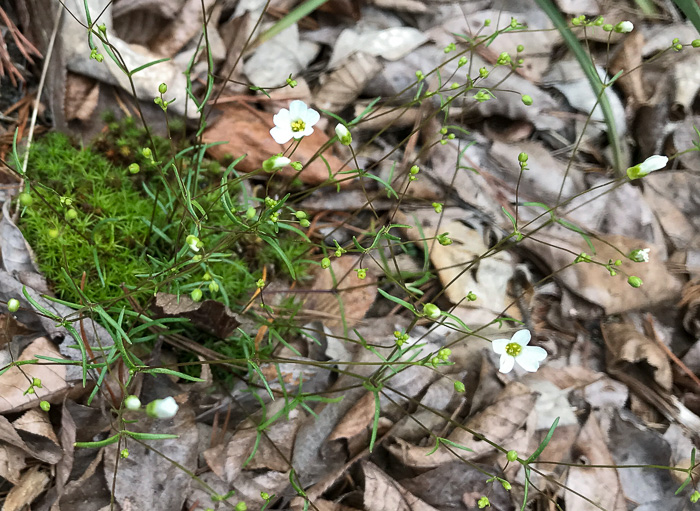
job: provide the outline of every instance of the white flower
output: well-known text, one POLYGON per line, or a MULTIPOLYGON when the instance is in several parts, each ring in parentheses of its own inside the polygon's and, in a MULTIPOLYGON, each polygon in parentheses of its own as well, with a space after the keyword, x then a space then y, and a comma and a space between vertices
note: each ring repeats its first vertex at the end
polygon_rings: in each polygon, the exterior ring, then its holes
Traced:
POLYGON ((293 138, 298 139, 313 134, 313 127, 320 119, 320 114, 316 111, 310 108, 302 100, 295 100, 290 103, 290 109, 281 109, 273 118, 275 126, 270 130, 270 134, 277 143, 284 144, 293 138))
POLYGON ((282 168, 290 164, 291 160, 288 158, 280 155, 276 155, 264 161, 262 165, 263 169, 267 172, 271 172, 282 168))
POLYGON ((636 179, 648 175, 650 172, 664 168, 668 164, 668 159, 666 156, 654 155, 649 157, 642 163, 627 169, 627 174, 630 179, 636 179))
POLYGON ((192 235, 188 235, 186 238, 186 242, 190 249, 195 252, 198 252, 203 245, 203 244, 199 239, 197 236, 192 235))
POLYGON ((633 23, 629 21, 621 21, 616 27, 616 31, 620 33, 628 33, 633 31, 634 27, 633 23))
POLYGON ((178 411, 179 407, 173 397, 169 397, 162 399, 158 399, 153 401, 147 405, 146 410, 149 416, 161 419, 166 419, 174 417, 178 411))
POLYGON ((140 399, 136 396, 134 395, 130 395, 125 398, 124 403, 125 408, 129 409, 130 410, 136 410, 140 409, 141 405, 140 399))
POLYGON ((649 258, 650 248, 645 248, 643 249, 636 249, 631 251, 630 255, 630 259, 636 262, 649 262, 649 258))
POLYGON ((350 132, 344 124, 338 123, 335 128, 335 132, 341 144, 348 146, 352 143, 352 136, 350 132))
POLYGON ((547 356, 547 352, 541 347, 527 346, 532 336, 528 330, 520 330, 513 335, 511 339, 497 339, 492 342, 492 348, 496 354, 500 355, 500 372, 507 373, 513 369, 515 362, 526 371, 531 372, 535 372, 539 367, 539 363, 543 361, 547 356))

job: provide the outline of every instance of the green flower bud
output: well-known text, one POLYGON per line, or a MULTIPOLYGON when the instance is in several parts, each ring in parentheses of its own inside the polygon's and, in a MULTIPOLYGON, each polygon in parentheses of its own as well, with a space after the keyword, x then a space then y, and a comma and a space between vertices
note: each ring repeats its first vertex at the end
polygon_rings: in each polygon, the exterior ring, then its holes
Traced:
POLYGON ((202 290, 198 288, 196 288, 191 291, 190 295, 191 299, 195 302, 199 302, 201 299, 203 295, 202 290))
POLYGON ((136 163, 131 163, 128 167, 128 169, 131 174, 135 174, 139 173, 140 169, 140 166, 136 163))
POLYGON ((690 497, 690 501, 693 503, 698 503, 696 502, 700 501, 700 492, 698 492, 697 490, 693 492, 690 497))
POLYGON ((514 450, 509 450, 506 455, 509 462, 515 462, 518 458, 518 453, 514 450))
POLYGON ((506 491, 510 491, 512 488, 511 484, 508 481, 501 479, 498 480, 502 483, 501 484, 506 491))
POLYGON ((330 259, 326 257, 324 257, 321 261, 321 267, 324 269, 326 269, 330 267, 331 263, 330 259))
POLYGON ((367 268, 361 268, 355 270, 357 274, 358 279, 363 280, 366 278, 367 272, 367 268))
POLYGON ((67 210, 64 216, 67 221, 75 220, 77 218, 78 214, 76 210, 74 209, 70 209, 68 210, 67 210))
POLYGON ((27 207, 31 206, 33 203, 33 198, 31 194, 26 192, 24 192, 19 195, 19 201, 22 206, 27 207))
POLYGON ((490 507, 490 502, 488 498, 489 497, 483 496, 478 500, 478 508, 481 509, 488 507, 490 507))
POLYGON ((32 379, 32 386, 40 388, 42 388, 42 382, 40 378, 34 377, 32 379))
POLYGON ((643 283, 641 278, 640 278, 636 276, 630 276, 628 279, 628 284, 633 287, 637 288, 641 287, 643 283))
POLYGON ((524 105, 529 106, 531 106, 533 103, 533 99, 528 95, 523 95, 521 98, 522 101, 524 105))
POLYGON ((455 392, 462 393, 466 392, 465 391, 465 386, 463 382, 459 381, 455 381, 454 384, 454 388, 455 392))
POLYGON ((12 313, 16 312, 19 308, 20 307, 20 303, 17 299, 13 298, 12 298, 8 300, 7 305, 8 311, 12 313))
POLYGON ((516 47, 517 52, 520 53, 524 51, 524 46, 521 44, 516 47))
POLYGON ((307 219, 304 219, 300 220, 300 226, 304 228, 308 228, 310 225, 310 221, 307 219))
POLYGON ((292 88, 296 87, 298 84, 298 82, 290 77, 292 76, 290 75, 291 76, 286 79, 286 83, 292 88))
POLYGON ((485 66, 479 69, 479 74, 481 78, 485 78, 488 77, 489 73, 485 66))
POLYGON ((260 289, 264 288, 265 286, 265 280, 261 278, 256 281, 256 286, 260 289))
POLYGON ((489 19, 485 19, 484 22, 484 26, 486 27, 490 26, 491 22, 491 20, 489 19))
POLYGON ((106 34, 107 30, 107 28, 105 24, 103 23, 98 26, 98 30, 104 35, 106 34))
POLYGON ((426 303, 423 308, 423 315, 433 320, 439 318, 441 315, 441 311, 437 305, 430 303, 426 303))
POLYGON ((141 153, 145 158, 150 159, 152 158, 152 152, 150 148, 146 147, 145 147, 141 149, 141 153))
POLYGON ((272 172, 280 169, 290 164, 291 160, 288 158, 281 155, 275 155, 268 159, 263 162, 262 167, 266 172, 272 172))
POLYGON ((56 237, 57 239, 60 234, 59 230, 57 229, 49 229, 48 233, 49 237, 53 238, 55 239, 56 237))
POLYGON ((602 26, 604 23, 604 18, 601 16, 600 16, 596 18, 593 23, 594 26, 602 26))
POLYGON ((246 212, 246 218, 250 220, 252 220, 256 215, 256 211, 254 207, 249 207, 246 212))
POLYGON ((614 28, 612 24, 604 24, 602 28, 603 28, 603 30, 607 32, 611 32, 613 29, 614 28))
POLYGON ((290 164, 291 167, 297 172, 302 170, 303 166, 300 161, 295 161, 290 164))
POLYGON ((467 294, 466 298, 469 302, 478 300, 477 299, 477 295, 471 291, 467 294))
POLYGON ((424 80, 425 76, 422 71, 418 70, 415 73, 415 75, 418 81, 424 80))
POLYGON ((458 62, 458 67, 462 67, 467 64, 468 60, 465 56, 464 56, 460 58, 458 62))
POLYGON ((129 450, 126 448, 125 448, 120 451, 120 458, 124 459, 128 458, 129 454, 129 450))
POLYGON ((41 409, 45 412, 49 412, 51 406, 49 402, 44 400, 42 400, 39 405, 41 409))
POLYGON ((246 503, 241 501, 242 502, 238 502, 235 507, 235 511, 247 511, 248 508, 247 507, 246 503))
POLYGON ((335 128, 335 132, 341 144, 348 146, 352 144, 352 136, 350 132, 346 126, 340 123, 338 123, 335 128))
POLYGON ((433 209, 434 207, 435 212, 439 214, 440 213, 443 211, 443 205, 442 203, 434 202, 432 204, 433 209))
POLYGON ((437 238, 438 243, 443 246, 447 246, 452 244, 453 240, 450 239, 448 235, 449 233, 446 232, 438 235, 437 238))
POLYGON ((410 169, 409 171, 411 175, 415 175, 419 173, 420 169, 417 165, 413 165, 410 169))
POLYGON ((136 411, 134 410, 139 410, 141 408, 141 404, 140 400, 137 396, 133 395, 128 395, 124 400, 124 407, 129 410, 136 411))
POLYGON ((578 26, 582 23, 581 22, 578 17, 571 19, 571 21, 572 25, 577 26, 578 26))
POLYGON ((218 292, 220 288, 218 284, 214 281, 211 281, 208 286, 210 293, 212 293, 213 294, 218 292))
POLYGON ((691 46, 694 48, 696 48, 700 47, 700 39, 696 39, 691 42, 691 46))
POLYGON ((518 161, 521 163, 525 163, 528 161, 529 157, 527 153, 523 152, 520 152, 518 156, 518 161))
POLYGON ((167 92, 168 88, 167 84, 163 83, 162 83, 158 86, 158 90, 160 94, 164 94, 167 92))

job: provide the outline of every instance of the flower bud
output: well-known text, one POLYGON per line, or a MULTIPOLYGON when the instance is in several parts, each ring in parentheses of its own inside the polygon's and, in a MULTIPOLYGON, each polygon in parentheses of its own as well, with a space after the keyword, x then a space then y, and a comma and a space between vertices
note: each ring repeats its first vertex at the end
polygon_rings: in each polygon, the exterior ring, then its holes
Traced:
POLYGON ((430 319, 438 319, 441 315, 441 311, 437 305, 429 303, 424 305, 423 310, 423 314, 430 319))
POLYGON ((263 162, 262 167, 266 172, 272 172, 282 168, 290 164, 292 162, 289 158, 279 155, 275 155, 268 159, 263 162))
POLYGON ((489 497, 483 496, 478 500, 478 508, 481 509, 488 507, 490 507, 490 502, 488 498, 489 497))
POLYGON ((668 159, 666 156, 654 155, 648 158, 643 162, 627 169, 627 174, 630 180, 638 179, 647 175, 651 172, 664 168, 668 164, 668 159))
POLYGON ((700 47, 700 39, 696 39, 691 42, 691 46, 694 48, 696 48, 700 47))
POLYGON ((22 206, 28 207, 32 205, 33 201, 33 198, 30 193, 24 192, 19 195, 19 201, 22 206))
POLYGON ((160 94, 164 94, 166 93, 168 89, 167 84, 163 83, 161 83, 158 88, 158 90, 160 94))
POLYGON ((335 132, 341 144, 348 146, 352 143, 352 136, 350 132, 344 124, 338 123, 335 127, 335 132))
POLYGON ((515 462, 518 458, 518 453, 514 450, 509 450, 506 455, 509 462, 515 462))
POLYGON ((41 409, 45 412, 47 412, 49 411, 51 406, 49 402, 44 400, 42 400, 39 405, 41 409))
POLYGON ((65 219, 68 221, 74 220, 77 218, 78 214, 76 210, 74 209, 69 209, 65 214, 65 219))
POLYGON ((210 293, 217 293, 219 290, 219 286, 215 281, 211 281, 208 286, 210 293))
POLYGON ((629 21, 622 21, 615 26, 614 30, 619 33, 628 33, 633 31, 634 27, 634 25, 629 21))
POLYGON ((529 106, 531 106, 533 103, 533 99, 528 95, 523 95, 521 98, 522 101, 524 105, 529 106))
POLYGON ((20 306, 20 302, 16 299, 12 298, 8 300, 7 305, 8 311, 13 313, 17 311, 18 310, 20 306))
POLYGON ((174 417, 178 411, 179 407, 173 397, 168 397, 164 399, 158 399, 151 402, 146 406, 146 411, 148 415, 155 418, 166 419, 174 417))
POLYGON ((321 267, 324 269, 326 269, 330 267, 331 263, 330 259, 326 257, 321 260, 321 267))
POLYGON ((466 392, 465 391, 465 386, 463 382, 459 381, 455 381, 454 384, 454 388, 455 392, 462 393, 466 392))
POLYGON ((646 248, 644 249, 635 249, 630 252, 629 257, 632 261, 637 262, 649 262, 649 255, 650 249, 646 248))
POLYGON ((636 276, 630 276, 628 279, 628 284, 633 287, 637 288, 641 287, 643 283, 641 278, 640 278, 636 276))
POLYGON ((140 166, 136 163, 131 163, 128 167, 128 169, 131 174, 135 174, 139 173, 140 169, 140 166))
POLYGON ((518 156, 518 161, 521 163, 525 163, 528 161, 529 157, 527 153, 523 152, 520 152, 518 156))
POLYGON ((137 396, 133 395, 128 395, 124 400, 124 407, 129 410, 133 410, 132 411, 140 409, 141 405, 140 399, 137 396))

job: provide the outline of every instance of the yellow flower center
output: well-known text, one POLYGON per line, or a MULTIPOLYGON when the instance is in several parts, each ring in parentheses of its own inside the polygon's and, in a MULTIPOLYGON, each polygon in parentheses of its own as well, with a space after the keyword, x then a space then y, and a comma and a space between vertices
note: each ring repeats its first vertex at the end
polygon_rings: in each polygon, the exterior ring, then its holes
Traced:
POLYGON ((514 357, 518 356, 521 352, 523 347, 519 344, 514 342, 510 342, 512 343, 507 344, 505 348, 505 352, 510 356, 514 357))
POLYGON ((291 126, 292 131, 295 132, 300 132, 305 130, 305 123, 303 120, 299 119, 298 120, 292 121, 291 126))

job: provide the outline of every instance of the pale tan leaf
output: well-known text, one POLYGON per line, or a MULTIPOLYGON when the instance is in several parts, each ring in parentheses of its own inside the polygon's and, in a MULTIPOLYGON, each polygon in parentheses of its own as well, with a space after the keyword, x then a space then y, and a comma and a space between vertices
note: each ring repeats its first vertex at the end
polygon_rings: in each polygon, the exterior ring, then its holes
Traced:
MULTIPOLYGON (((472 450, 470 451, 458 450, 460 456, 467 460, 476 460, 491 452, 495 449, 489 443, 479 439, 472 432, 480 434, 492 442, 500 445, 513 438, 518 430, 525 424, 533 410, 537 395, 520 382, 512 382, 504 389, 495 402, 483 411, 467 421, 464 428, 457 428, 448 436, 448 440, 472 450)), ((435 467, 454 460, 454 454, 442 447, 428 456, 433 447, 419 447, 397 438, 394 444, 389 446, 389 451, 403 463, 409 467, 422 468, 428 468, 435 467)))
POLYGON ((360 280, 354 270, 369 266, 364 264, 359 256, 346 254, 339 258, 333 258, 329 269, 319 269, 316 273, 316 279, 311 288, 314 292, 306 294, 305 309, 321 313, 324 320, 324 325, 331 328, 342 326, 344 320, 348 328, 357 324, 365 315, 374 301, 377 293, 376 277, 373 271, 368 270, 365 279, 360 280))
POLYGON ((377 466, 370 462, 366 462, 362 465, 365 478, 365 482, 364 503, 365 509, 376 511, 436 511, 435 508, 429 505, 411 493, 381 470, 377 466))
POLYGON ((353 406, 336 426, 328 437, 329 440, 336 440, 342 438, 351 438, 366 430, 373 419, 375 411, 375 401, 373 393, 367 391, 353 406))
POLYGON ((76 120, 83 121, 89 120, 93 114, 98 104, 100 88, 100 84, 97 80, 81 75, 68 72, 66 77, 64 111, 66 121, 76 120))
MULTIPOLYGON (((591 414, 582 429, 574 447, 579 454, 582 467, 570 467, 566 486, 585 496, 603 509, 610 511, 625 511, 627 507, 617 474, 616 469, 587 467, 584 465, 614 465, 615 461, 611 455, 604 441, 605 437, 599 426, 594 414, 591 414)), ((566 491, 564 496, 567 511, 588 511, 593 509, 593 505, 577 496, 572 492, 566 491)))
POLYGON ((643 72, 641 68, 642 62, 642 50, 644 43, 643 31, 636 30, 629 34, 622 40, 621 47, 611 62, 610 71, 613 75, 622 70, 626 72, 616 82, 630 99, 637 104, 642 104, 647 101, 648 95, 644 88, 643 72))
POLYGON ((3 511, 20 511, 31 504, 39 495, 45 491, 50 481, 50 476, 43 471, 41 466, 36 465, 23 474, 18 484, 14 486, 6 496, 3 506, 3 511))
MULTIPOLYGON (((57 364, 40 363, 21 366, 21 368, 13 367, 0 376, 0 413, 17 412, 38 405, 39 400, 47 400, 55 403, 60 401, 68 388, 65 378, 66 374, 66 366, 57 364), (36 387, 33 394, 24 394, 33 378, 39 378, 43 384, 41 388, 36 387)), ((44 336, 33 341, 19 356, 19 360, 35 360, 36 354, 55 358, 63 358, 54 344, 44 336)))
POLYGON ((602 331, 606 346, 609 351, 609 355, 606 359, 607 366, 614 372, 624 372, 633 376, 645 384, 650 384, 653 380, 663 389, 670 392, 673 382, 673 377, 670 363, 664 350, 653 340, 638 332, 633 325, 625 323, 608 323, 601 325, 602 331))
POLYGON ((40 409, 36 408, 32 408, 26 412, 14 421, 12 423, 16 430, 34 434, 48 439, 58 446, 59 442, 47 413, 40 409))
POLYGON ((20 473, 26 466, 25 457, 26 459, 26 453, 21 449, 12 445, 6 444, 0 444, 0 476, 15 485, 19 483, 20 479, 20 473))
POLYGON ((342 110, 356 99, 369 81, 381 71, 382 67, 378 59, 362 52, 358 52, 349 57, 341 67, 320 79, 321 85, 320 89, 316 91, 317 105, 322 109, 329 110, 335 113, 342 110))

